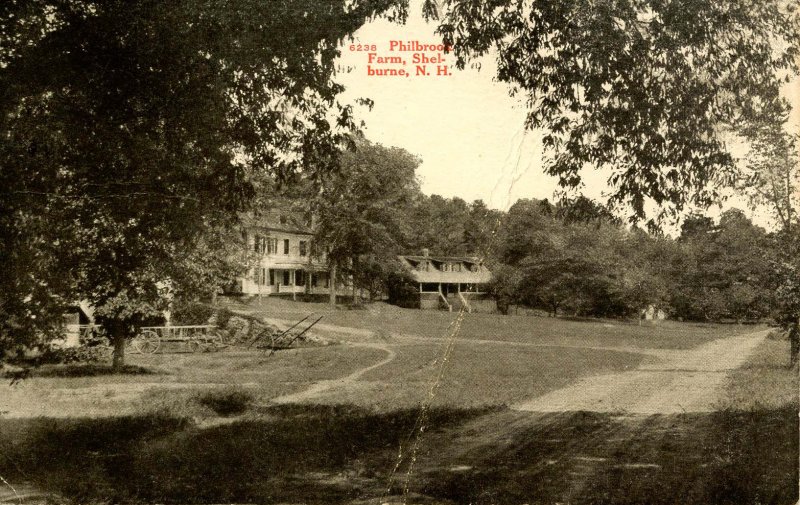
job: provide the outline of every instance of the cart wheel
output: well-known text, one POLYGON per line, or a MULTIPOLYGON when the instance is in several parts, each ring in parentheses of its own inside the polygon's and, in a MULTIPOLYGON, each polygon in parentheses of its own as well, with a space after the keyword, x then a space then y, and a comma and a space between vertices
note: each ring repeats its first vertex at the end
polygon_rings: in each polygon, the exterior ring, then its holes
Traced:
POLYGON ((189 348, 191 352, 196 353, 201 351, 201 345, 199 341, 195 340, 190 340, 188 344, 189 348))
POLYGON ((158 334, 151 330, 146 330, 134 339, 133 342, 134 347, 142 354, 153 354, 160 348, 160 338, 158 334))

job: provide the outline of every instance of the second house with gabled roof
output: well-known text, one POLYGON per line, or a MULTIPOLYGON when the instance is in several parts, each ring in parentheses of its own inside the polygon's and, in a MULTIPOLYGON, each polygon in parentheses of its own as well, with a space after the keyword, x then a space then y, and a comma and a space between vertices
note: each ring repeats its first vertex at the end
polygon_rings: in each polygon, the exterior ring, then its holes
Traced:
POLYGON ((404 255, 398 256, 398 260, 404 265, 418 285, 419 295, 419 308, 424 309, 434 309, 441 308, 449 310, 464 308, 470 312, 481 302, 487 299, 488 285, 492 278, 491 272, 481 260, 475 257, 465 256, 440 256, 430 255, 428 249, 423 249, 422 255, 404 255))

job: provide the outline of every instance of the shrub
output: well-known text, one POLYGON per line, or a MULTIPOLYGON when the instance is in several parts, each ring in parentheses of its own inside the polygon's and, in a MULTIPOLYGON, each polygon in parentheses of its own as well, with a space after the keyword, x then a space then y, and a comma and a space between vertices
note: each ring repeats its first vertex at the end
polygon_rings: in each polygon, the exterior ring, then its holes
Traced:
POLYGON ((106 359, 109 353, 108 347, 102 346, 83 346, 62 348, 53 346, 48 346, 42 353, 33 359, 36 365, 53 364, 94 363, 106 359))
POLYGON ((172 322, 176 325, 202 325, 207 324, 208 320, 213 316, 215 312, 213 307, 199 302, 176 300, 172 308, 172 322))
POLYGON ((216 323, 219 328, 223 328, 227 327, 228 323, 232 317, 236 314, 230 310, 226 308, 219 308, 216 313, 216 323))
POLYGON ((224 327, 227 334, 227 341, 231 343, 242 343, 247 342, 250 329, 250 321, 247 319, 240 316, 231 316, 224 327))
POLYGON ((253 396, 248 392, 238 387, 228 387, 226 388, 199 393, 196 401, 200 404, 211 409, 221 416, 230 416, 240 414, 246 411, 253 401, 253 396))
POLYGON ((388 274, 387 287, 389 299, 389 303, 406 308, 419 308, 419 292, 418 285, 409 272, 399 271, 388 274))

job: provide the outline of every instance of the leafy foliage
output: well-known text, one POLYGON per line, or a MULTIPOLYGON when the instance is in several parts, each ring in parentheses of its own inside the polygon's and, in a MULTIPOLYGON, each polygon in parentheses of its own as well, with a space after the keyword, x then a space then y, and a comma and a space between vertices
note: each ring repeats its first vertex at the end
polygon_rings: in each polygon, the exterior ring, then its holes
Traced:
POLYGON ((355 142, 354 150, 341 153, 340 169, 321 178, 319 193, 314 200, 314 207, 319 218, 316 231, 316 241, 321 251, 325 250, 328 261, 351 274, 357 286, 366 288, 373 295, 381 290, 385 277, 381 263, 391 260, 398 253, 404 235, 408 230, 404 217, 419 189, 415 174, 415 170, 420 161, 408 152, 398 148, 388 148, 360 139, 355 142))
POLYGON ((778 0, 753 1, 681 0, 602 0, 589 3, 579 0, 534 1, 504 0, 427 0, 424 13, 439 18, 439 31, 453 51, 459 69, 494 50, 497 56, 497 79, 510 85, 512 93, 524 93, 528 105, 527 128, 545 129, 544 145, 549 155, 545 169, 565 188, 579 187, 583 168, 606 169, 612 190, 609 197, 610 204, 627 207, 634 221, 650 216, 649 224, 656 225, 661 215, 680 211, 689 203, 706 206, 720 197, 719 188, 734 185, 736 170, 725 140, 728 133, 782 114, 787 106, 778 93, 786 75, 794 71, 798 48, 797 3, 778 0), (648 204, 658 204, 655 218, 648 204))
POLYGON ((76 2, 11 0, 0 5, 0 182, 4 191, 0 204, 0 260, 5 274, 0 281, 0 349, 57 334, 62 306, 83 298, 93 303, 113 339, 130 337, 143 320, 163 310, 170 295, 209 293, 237 267, 225 237, 239 212, 247 208, 258 191, 305 171, 318 178, 346 132, 355 127, 350 106, 336 101, 342 87, 332 79, 339 45, 369 18, 384 13, 403 19, 405 2, 378 0, 354 3, 305 1, 267 5, 257 0, 199 3, 191 0, 127 2, 117 0, 76 2))
POLYGON ((180 325, 201 325, 208 324, 209 319, 215 314, 215 308, 207 304, 189 301, 177 300, 172 307, 171 317, 173 324, 180 325))
POLYGON ((386 291, 388 294, 388 299, 389 303, 402 307, 409 308, 419 308, 419 291, 417 283, 409 272, 401 270, 390 271, 387 276, 386 281, 386 291))
POLYGON ((574 219, 572 211, 536 200, 521 200, 510 209, 500 230, 499 265, 495 270, 493 292, 502 313, 512 303, 545 309, 552 314, 564 313, 584 316, 623 317, 637 316, 650 306, 667 310, 673 317, 694 320, 757 320, 773 315, 776 307, 773 294, 776 278, 774 273, 775 241, 764 230, 753 225, 742 212, 734 209, 723 214, 718 225, 704 216, 691 216, 685 221, 679 241, 650 235, 636 228, 628 229, 613 221, 601 217, 589 222, 574 219))

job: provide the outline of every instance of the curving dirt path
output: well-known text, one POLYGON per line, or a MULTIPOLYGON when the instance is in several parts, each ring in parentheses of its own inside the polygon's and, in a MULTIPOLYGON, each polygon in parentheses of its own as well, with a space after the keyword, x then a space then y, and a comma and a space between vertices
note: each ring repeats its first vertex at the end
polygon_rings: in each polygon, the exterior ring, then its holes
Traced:
POLYGON ((739 367, 766 337, 768 330, 743 335, 715 340, 691 350, 663 352, 658 362, 639 365, 636 370, 585 378, 572 385, 512 406, 514 410, 533 412, 554 412, 577 411, 612 412, 639 414, 663 414, 714 411, 717 404, 720 390, 723 386, 728 372, 739 367))
POLYGON ((344 344, 351 347, 359 347, 377 349, 384 351, 388 354, 383 360, 368 366, 361 368, 346 376, 336 379, 319 381, 313 384, 308 388, 299 392, 281 396, 272 399, 271 402, 281 404, 303 402, 314 398, 330 389, 346 387, 358 380, 361 376, 374 369, 380 367, 389 363, 396 358, 396 352, 386 344, 372 343, 357 343, 349 342, 344 344))

